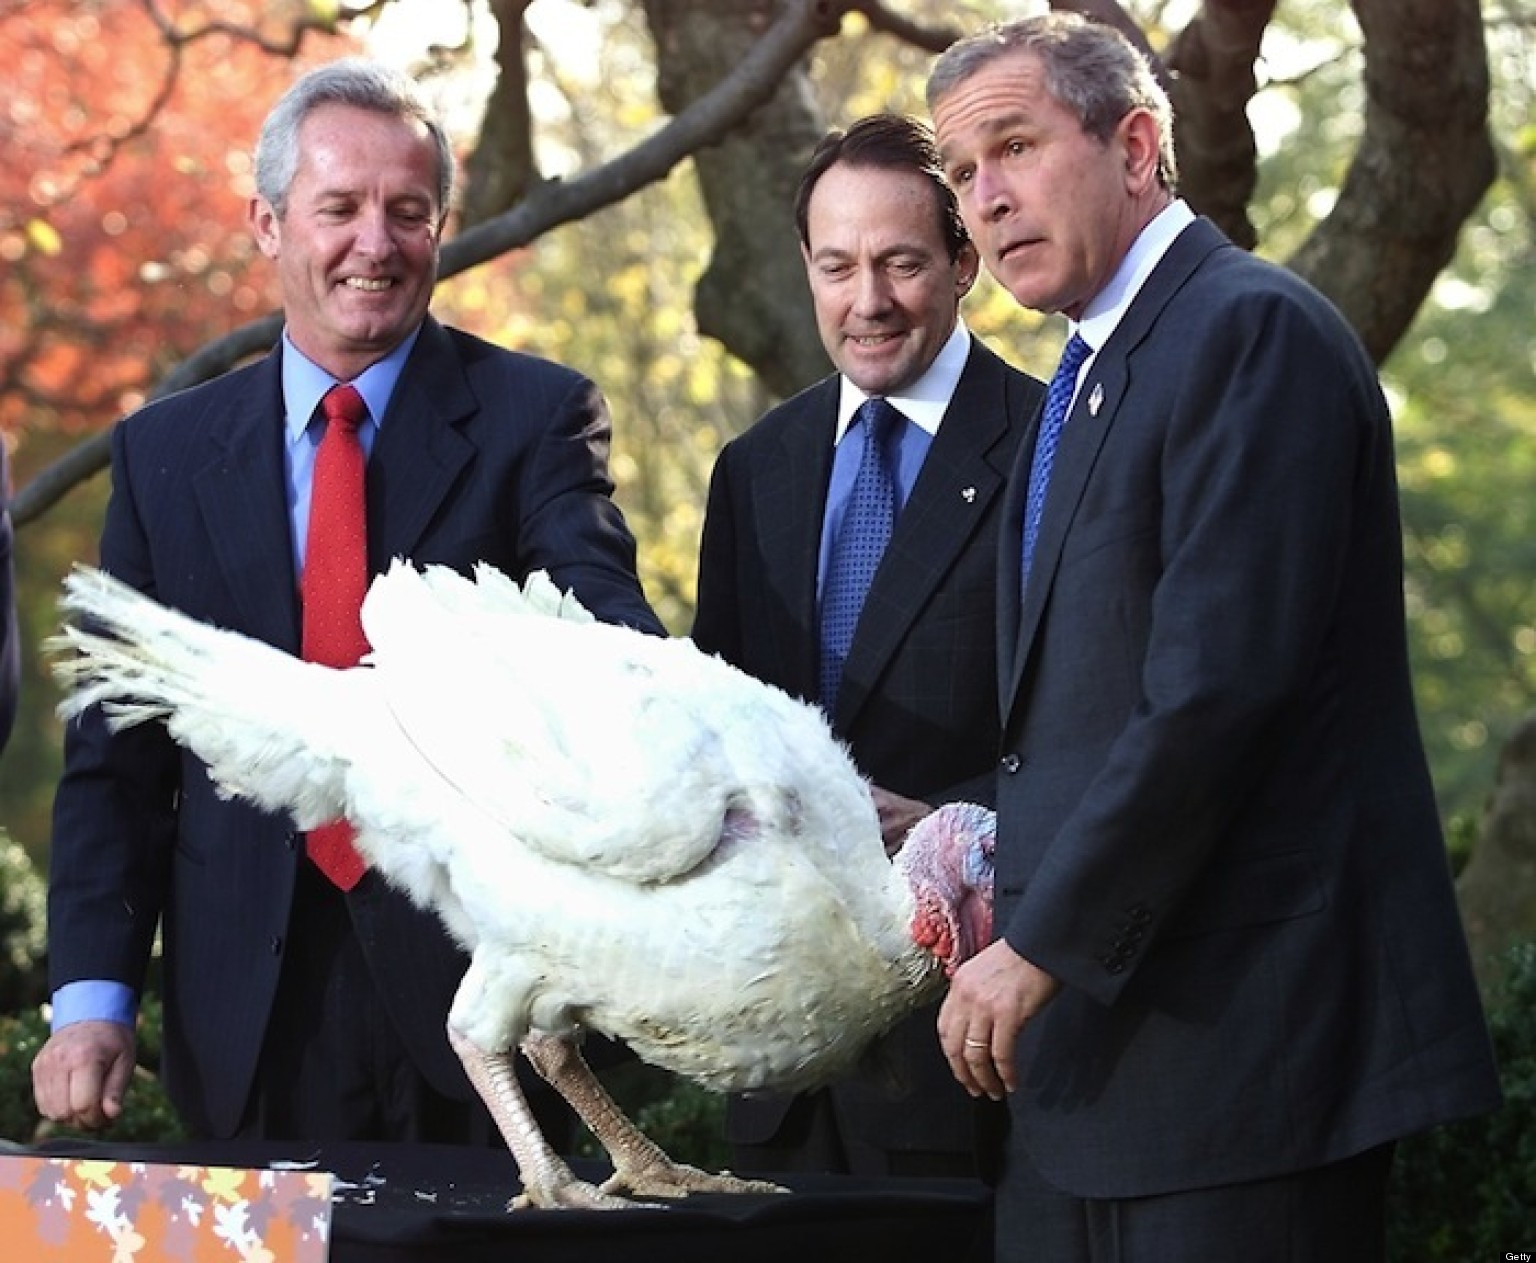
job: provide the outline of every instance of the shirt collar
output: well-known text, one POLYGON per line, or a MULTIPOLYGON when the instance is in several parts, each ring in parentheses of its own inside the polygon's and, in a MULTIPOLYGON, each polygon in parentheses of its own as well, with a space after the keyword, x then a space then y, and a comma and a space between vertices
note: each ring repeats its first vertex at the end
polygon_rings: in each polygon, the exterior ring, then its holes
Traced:
POLYGON ((1152 272, 1176 239, 1196 217, 1183 199, 1175 199, 1142 229, 1107 285, 1088 303, 1081 321, 1070 330, 1082 336, 1095 351, 1104 346, 1152 272))
MULTIPOLYGON (((905 391, 887 396, 887 400, 910 421, 930 435, 935 435, 952 398, 970 353, 971 337, 962 320, 957 319, 954 329, 927 370, 905 391)), ((857 410, 870 396, 853 384, 846 376, 842 375, 835 442, 840 442, 857 410)))
MULTIPOLYGON (((296 442, 306 431, 324 395, 338 382, 335 378, 299 351, 285 329, 282 340, 282 386, 285 414, 285 428, 290 442, 296 442)), ((375 428, 380 426, 401 373, 420 332, 420 325, 390 353, 369 367, 350 383, 362 394, 375 428)))

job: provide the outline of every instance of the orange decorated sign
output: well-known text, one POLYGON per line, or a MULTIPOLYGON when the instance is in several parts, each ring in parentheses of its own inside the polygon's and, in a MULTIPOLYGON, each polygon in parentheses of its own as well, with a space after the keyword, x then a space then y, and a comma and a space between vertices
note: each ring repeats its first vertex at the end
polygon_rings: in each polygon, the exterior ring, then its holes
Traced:
POLYGON ((47 1260, 56 1263, 325 1263, 330 1235, 333 1177, 328 1173, 27 1157, 0 1157, 0 1238, 7 1261, 47 1260))

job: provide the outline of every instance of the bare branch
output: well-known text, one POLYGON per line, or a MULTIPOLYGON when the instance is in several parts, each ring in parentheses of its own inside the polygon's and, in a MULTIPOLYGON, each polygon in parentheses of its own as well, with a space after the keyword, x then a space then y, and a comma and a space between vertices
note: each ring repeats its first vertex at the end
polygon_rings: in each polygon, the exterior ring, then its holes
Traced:
MULTIPOLYGON (((148 132, 172 96, 179 80, 181 65, 181 52, 179 47, 171 45, 169 58, 155 94, 138 119, 119 134, 94 136, 87 139, 73 142, 64 148, 66 153, 88 152, 94 157, 93 173, 98 174, 109 165, 118 152, 148 132)), ((67 200, 71 193, 61 192, 58 200, 67 200)))
POLYGON ((936 55, 941 53, 965 33, 958 28, 947 26, 932 27, 924 25, 893 11, 881 0, 862 0, 849 6, 849 10, 862 13, 872 29, 892 36, 906 43, 936 55))
POLYGON ((523 202, 506 213, 468 229, 443 249, 444 276, 474 266, 528 243, 549 229, 586 216, 666 177, 675 166, 702 148, 717 141, 772 95, 784 74, 820 39, 836 32, 837 19, 847 7, 838 0, 796 0, 785 7, 769 29, 730 75, 663 126, 658 132, 623 155, 571 181, 551 180, 537 186, 523 202))
POLYGON ((210 19, 199 25, 185 29, 178 26, 175 20, 161 10, 156 0, 140 0, 141 6, 167 43, 174 48, 180 48, 213 36, 225 36, 238 41, 252 44, 272 55, 290 59, 298 54, 307 35, 312 32, 333 34, 340 22, 378 14, 391 0, 378 0, 330 17, 301 13, 289 23, 285 39, 275 39, 252 27, 219 19, 210 19))
MULTIPOLYGON (((151 100, 140 113, 138 118, 119 132, 92 136, 69 144, 63 152, 88 154, 92 159, 89 169, 60 188, 53 201, 62 203, 73 196, 80 177, 101 175, 125 148, 149 133, 174 94, 180 79, 185 48, 214 35, 252 44, 272 55, 290 59, 298 54, 309 32, 335 33, 338 19, 300 16, 290 24, 286 39, 275 40, 253 28, 222 20, 212 20, 185 30, 153 0, 138 0, 150 24, 158 31, 168 51, 168 60, 151 100)), ((342 15, 348 20, 376 12, 391 0, 377 0, 367 5, 342 15)))

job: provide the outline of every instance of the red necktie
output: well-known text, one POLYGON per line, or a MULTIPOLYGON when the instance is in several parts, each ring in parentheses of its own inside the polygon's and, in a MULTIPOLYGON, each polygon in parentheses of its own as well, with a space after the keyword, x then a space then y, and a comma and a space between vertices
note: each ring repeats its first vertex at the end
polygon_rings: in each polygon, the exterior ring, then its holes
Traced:
MULTIPOLYGON (((355 665, 369 648, 361 626, 360 611, 368 580, 365 505, 365 457, 357 430, 367 417, 366 405, 352 385, 333 386, 320 403, 327 424, 315 460, 304 568, 301 583, 303 613, 302 648, 304 659, 340 669, 355 665)), ((344 818, 309 831, 307 853, 326 876, 343 891, 352 889, 367 867, 353 845, 354 829, 344 818)))

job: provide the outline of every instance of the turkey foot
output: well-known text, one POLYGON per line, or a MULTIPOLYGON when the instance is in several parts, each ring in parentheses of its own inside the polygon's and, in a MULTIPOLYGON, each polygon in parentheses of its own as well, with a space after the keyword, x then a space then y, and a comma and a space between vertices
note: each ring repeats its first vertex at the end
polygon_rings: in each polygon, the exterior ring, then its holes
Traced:
POLYGON ((767 1181, 737 1177, 728 1170, 712 1173, 673 1160, 658 1149, 659 1161, 637 1163, 622 1172, 618 1171, 600 1186, 604 1192, 628 1192, 643 1196, 676 1199, 698 1192, 738 1194, 776 1194, 790 1192, 783 1186, 767 1181))
POLYGON ((638 1204, 611 1194, 575 1176, 565 1161, 554 1152, 541 1132, 517 1080, 511 1052, 488 1053, 449 1027, 449 1041, 463 1064, 472 1085, 484 1101, 509 1148, 518 1167, 524 1191, 508 1203, 509 1210, 530 1206, 547 1208, 626 1209, 638 1204))
POLYGON ((630 1121, 594 1074, 572 1040, 532 1033, 523 1044, 523 1051, 538 1073, 571 1105, 608 1154, 616 1170, 600 1189, 604 1193, 628 1192, 643 1197, 680 1198, 696 1192, 763 1194, 788 1192, 784 1187, 766 1181, 743 1179, 728 1172, 712 1173, 676 1162, 630 1121))

